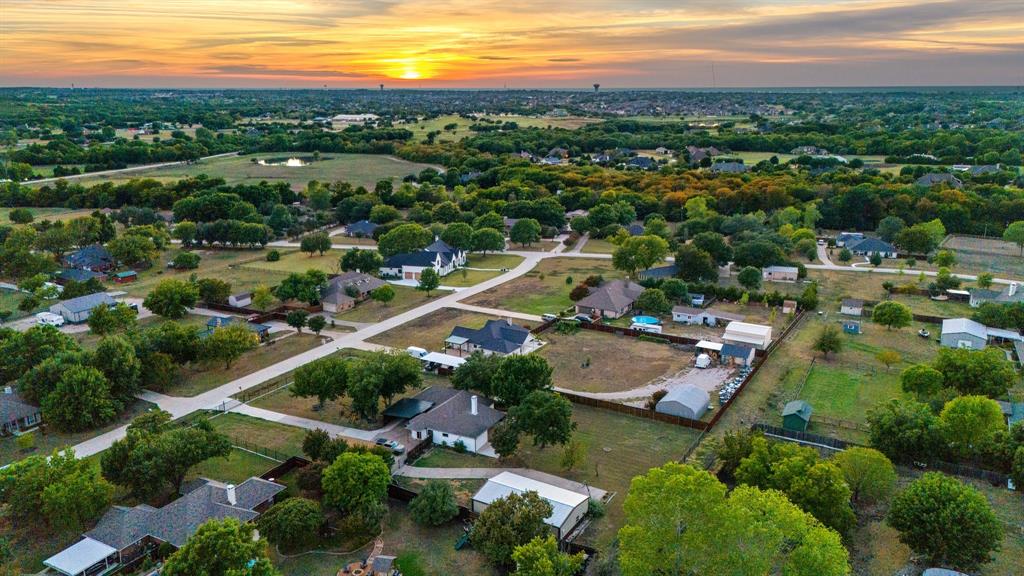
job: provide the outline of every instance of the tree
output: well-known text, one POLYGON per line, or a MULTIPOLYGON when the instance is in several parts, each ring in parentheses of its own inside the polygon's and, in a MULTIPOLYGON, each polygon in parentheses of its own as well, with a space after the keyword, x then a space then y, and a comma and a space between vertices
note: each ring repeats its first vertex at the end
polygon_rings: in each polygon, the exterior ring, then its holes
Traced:
POLYGON ((327 233, 316 233, 302 237, 300 244, 300 251, 308 253, 311 258, 317 251, 321 256, 327 251, 331 249, 332 245, 330 238, 327 233))
POLYGON ((733 256, 732 248, 727 244, 724 236, 715 232, 702 232, 695 235, 692 240, 692 245, 708 253, 718 265, 723 265, 729 262, 733 256))
POLYGON ((579 284, 572 289, 569 294, 569 299, 574 302, 577 302, 588 296, 590 292, 590 288, 584 284, 579 284))
POLYGON ((895 244, 907 252, 914 254, 926 254, 933 250, 937 243, 928 229, 920 224, 915 225, 904 229, 898 233, 895 239, 895 244))
POLYGON ((42 251, 51 253, 55 260, 59 262, 65 253, 72 247, 73 241, 69 232, 65 226, 54 226, 38 234, 35 242, 36 248, 42 251))
POLYGON ((981 396, 960 396, 946 403, 940 414, 939 419, 944 436, 953 451, 964 457, 970 457, 986 442, 992 439, 995 434, 1005 430, 1004 418, 998 403, 992 399, 981 396))
POLYGON ((177 222, 172 231, 172 237, 181 241, 183 247, 190 248, 195 241, 198 235, 198 227, 194 222, 188 221, 177 222))
POLYGON ((1017 244, 1020 250, 1021 256, 1024 256, 1024 221, 1014 221, 1007 226, 1003 234, 1003 240, 1017 244))
POLYGON ((904 220, 896 216, 890 215, 879 221, 876 231, 881 239, 887 242, 893 242, 899 234, 906 226, 904 220))
POLYGON ((684 244, 677 251, 675 257, 675 264, 680 278, 689 282, 717 281, 718 273, 715 263, 710 254, 692 245, 684 244))
POLYGON ((889 525, 898 531, 900 540, 918 554, 923 555, 930 564, 972 571, 991 560, 990 553, 999 549, 1003 536, 1003 528, 984 495, 956 479, 937 472, 929 472, 916 480, 894 498, 886 520, 889 525))
POLYGON ((896 484, 897 476, 894 466, 886 456, 875 449, 863 447, 851 447, 837 454, 833 459, 841 471, 852 492, 852 500, 858 504, 869 505, 886 501, 892 494, 896 484))
POLYGON ((252 297, 252 306, 258 310, 265 311, 273 304, 275 298, 270 288, 266 285, 260 284, 253 290, 252 297))
POLYGON ((408 388, 418 388, 422 382, 422 369, 418 360, 404 353, 394 353, 381 351, 369 354, 353 362, 349 367, 348 394, 352 401, 352 408, 366 419, 376 416, 379 409, 379 401, 382 397, 388 404, 393 397, 403 392, 408 388))
POLYGON ((869 262, 872 266, 876 268, 882 264, 882 258, 880 254, 874 251, 869 257, 869 262))
POLYGON ((320 530, 325 521, 319 502, 298 496, 284 500, 272 506, 259 517, 257 524, 261 533, 272 543, 287 551, 299 549, 317 541, 320 530))
POLYGON ((552 369, 544 356, 532 355, 510 355, 502 359, 493 379, 493 395, 505 405, 510 407, 519 404, 527 395, 536 390, 550 390, 552 386, 552 369))
POLYGON ((672 302, 685 302, 688 304, 690 299, 687 284, 676 278, 670 278, 665 280, 661 283, 660 288, 668 299, 672 302))
POLYGON ((614 267, 625 272, 628 276, 633 277, 640 270, 645 270, 664 260, 669 252, 669 245, 662 237, 650 235, 627 237, 613 252, 612 261, 614 267))
POLYGON ((905 369, 901 374, 901 388, 905 392, 914 394, 921 401, 934 397, 940 393, 944 385, 944 377, 942 373, 930 366, 918 364, 905 369))
POLYGON ((119 262, 127 266, 145 265, 151 262, 158 252, 157 247, 151 239, 144 236, 126 234, 107 242, 107 248, 111 255, 119 262))
POLYGON ((26 208, 13 208, 8 214, 8 219, 12 222, 18 224, 26 224, 31 223, 34 219, 32 212, 26 208))
POLYGON ((940 452, 943 442, 937 418, 928 405, 910 400, 893 399, 868 411, 867 416, 871 445, 893 460, 900 462, 929 461, 940 452))
POLYGON ((978 274, 976 282, 979 288, 987 289, 991 287, 993 283, 994 279, 994 275, 989 272, 983 272, 978 274))
POLYGON ((317 315, 309 318, 307 322, 307 325, 312 332, 319 336, 321 332, 327 325, 327 320, 321 315, 317 315))
POLYGON ((184 317, 188 308, 194 307, 198 299, 199 294, 198 287, 194 284, 174 279, 163 279, 155 286, 144 299, 143 305, 155 314, 171 319, 178 319, 184 317))
POLYGON ((561 552, 554 537, 549 534, 546 538, 537 536, 525 544, 515 547, 512 554, 512 560, 515 565, 515 576, 574 576, 580 569, 585 559, 583 551, 573 555, 561 552))
POLYGON ((932 365, 938 371, 942 373, 944 386, 955 390, 960 394, 979 394, 994 398, 999 398, 1005 395, 1015 378, 1015 372, 1011 363, 1007 361, 1003 352, 997 348, 988 348, 979 350, 940 348, 932 365))
POLYGON ((737 276, 737 280, 740 284, 742 286, 748 290, 756 290, 761 287, 762 276, 762 272, 757 268, 749 266, 742 269, 737 276))
POLYGON ((458 507, 455 500, 454 490, 449 482, 442 480, 429 480, 420 491, 418 495, 410 502, 409 507, 410 515, 415 522, 427 526, 438 526, 446 523, 458 515, 458 507))
POLYGON ((137 326, 136 317, 137 313, 125 303, 119 303, 113 307, 99 306, 91 311, 87 324, 92 332, 101 336, 116 332, 124 332, 137 326))
POLYGON ((473 241, 474 230, 472 226, 463 222, 456 222, 448 225, 442 233, 441 238, 444 242, 457 249, 468 251, 473 249, 474 244, 473 241))
POLYGON ((201 278, 195 283, 198 290, 199 298, 204 302, 215 304, 226 304, 231 293, 231 284, 223 280, 215 278, 201 278))
POLYGON ((390 285, 384 285, 375 289, 370 292, 370 298, 386 306, 395 298, 396 294, 395 289, 390 285))
POLYGON ((309 312, 302 310, 293 310, 288 313, 286 317, 286 323, 297 330, 297 332, 301 334, 303 326, 305 328, 309 316, 309 312))
POLYGON ((901 362, 902 359, 900 354, 891 350, 881 350, 875 356, 877 360, 885 366, 887 370, 892 366, 901 362))
POLYGON ((211 361, 223 361, 225 370, 230 369, 232 364, 246 352, 255 348, 259 345, 259 337, 243 323, 232 323, 214 329, 212 333, 203 340, 201 353, 204 359, 211 361))
POLYGON ((464 363, 457 367, 451 375, 451 383, 454 388, 461 390, 470 390, 478 392, 485 396, 494 396, 493 387, 494 376, 502 362, 502 357, 495 355, 486 355, 478 350, 466 358, 464 363))
POLYGON ((524 397, 522 402, 512 407, 509 412, 509 416, 521 432, 533 436, 533 445, 542 448, 552 444, 564 444, 569 441, 572 433, 576 426, 572 419, 572 405, 567 399, 553 392, 546 390, 534 390, 524 397))
POLYGON ((192 270, 198 268, 202 257, 193 252, 182 251, 175 256, 171 263, 174 268, 180 270, 192 270))
POLYGON ((899 302, 891 301, 886 301, 875 305, 872 311, 872 322, 886 326, 889 329, 899 329, 910 325, 912 318, 912 314, 910 310, 906 305, 899 302))
POLYGON ((541 226, 539 222, 532 218, 520 218, 512 227, 509 233, 509 237, 510 241, 518 243, 523 246, 527 246, 540 240, 541 234, 541 226))
POLYGON ((567 471, 570 471, 577 467, 582 466, 586 458, 587 452, 587 446, 578 437, 572 437, 564 446, 560 462, 561 467, 567 471))
POLYGON ((345 252, 340 261, 340 266, 343 271, 359 271, 368 274, 376 274, 383 263, 383 259, 377 251, 371 250, 363 250, 354 248, 345 252))
POLYGON ((291 273, 278 285, 275 291, 276 297, 282 301, 297 300, 312 305, 319 303, 322 289, 327 283, 327 276, 323 271, 316 269, 310 269, 303 273, 291 273))
POLYGON ((210 520, 201 525, 188 539, 183 546, 168 557, 160 571, 163 576, 280 576, 269 564, 266 553, 266 541, 258 537, 255 524, 241 522, 235 518, 227 518, 210 520))
POLYGON ((780 493, 742 485, 727 495, 726 487, 707 472, 683 464, 668 463, 633 479, 624 504, 625 524, 619 531, 619 562, 623 576, 646 576, 652 574, 699 574, 703 576, 780 573, 798 575, 844 576, 849 574, 848 554, 837 534, 791 503, 780 493))
POLYGON ((68 431, 80 431, 92 429, 111 421, 115 417, 118 407, 111 395, 109 384, 103 373, 96 369, 88 366, 74 365, 66 369, 51 393, 44 398, 41 406, 44 419, 59 430, 68 431))
POLYGON ((956 257, 954 253, 948 250, 940 250, 935 256, 933 261, 936 266, 950 268, 956 264, 956 257))
POLYGON ((112 499, 113 487, 100 476, 95 466, 89 461, 77 459, 72 449, 61 452, 55 451, 49 456, 40 455, 28 457, 14 462, 0 471, 0 503, 7 504, 7 513, 18 522, 38 521, 41 516, 53 528, 64 531, 79 530, 106 510, 112 499))
POLYGON ((475 230, 472 237, 472 245, 474 251, 481 252, 485 254, 490 251, 502 251, 505 247, 504 237, 501 232, 493 228, 486 227, 475 230))
POLYGON ((440 277, 433 268, 426 268, 421 273, 418 285, 417 284, 416 289, 425 292, 429 298, 431 292, 440 286, 440 277))
POLYGON ((294 375, 294 381, 290 389, 291 396, 300 397, 317 397, 317 410, 324 408, 325 402, 336 400, 345 394, 348 381, 348 362, 338 357, 325 357, 306 364, 297 369, 294 375))
POLYGON ((1013 459, 1010 476, 1015 486, 1024 486, 1024 445, 1022 445, 1017 447, 1013 459))
POLYGON ((814 343, 813 349, 822 353, 827 360, 829 353, 833 352, 838 353, 842 350, 843 344, 843 340, 837 327, 829 323, 823 327, 814 343))
POLYGON ((378 251, 382 257, 387 258, 396 254, 419 251, 429 245, 433 238, 429 230, 415 223, 400 224, 381 236, 378 241, 378 251))
POLYGON ((492 446, 500 458, 507 458, 515 454, 518 448, 520 431, 517 425, 507 417, 491 429, 489 437, 492 446))
POLYGON ((655 288, 649 288, 640 294, 635 303, 635 307, 648 313, 656 315, 664 315, 670 313, 672 309, 672 305, 668 300, 665 294, 662 290, 655 288))
POLYGON ((838 259, 842 262, 846 263, 851 261, 853 256, 852 252, 848 248, 844 247, 840 251, 838 255, 838 259))
POLYGON ((365 526, 373 526, 381 519, 380 507, 384 505, 387 495, 387 487, 390 481, 390 469, 381 457, 370 453, 344 452, 323 471, 322 482, 325 503, 338 509, 343 513, 353 516, 362 520, 365 526))
POLYGON ((535 492, 529 491, 522 494, 514 493, 494 501, 479 515, 470 532, 470 539, 474 547, 492 564, 502 566, 510 564, 515 548, 529 542, 535 538, 548 536, 548 528, 544 521, 552 512, 552 506, 535 492))
POLYGON ((140 389, 140 382, 143 366, 136 354, 135 348, 126 336, 109 336, 102 339, 93 354, 92 363, 107 379, 110 395, 122 405, 127 405, 134 399, 135 395, 140 389))

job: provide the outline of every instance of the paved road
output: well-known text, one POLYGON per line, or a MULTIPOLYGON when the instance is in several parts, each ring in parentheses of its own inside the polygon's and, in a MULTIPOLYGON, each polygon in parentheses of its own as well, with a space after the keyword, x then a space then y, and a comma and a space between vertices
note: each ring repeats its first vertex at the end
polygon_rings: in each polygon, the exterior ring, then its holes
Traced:
POLYGON ((828 252, 828 248, 827 244, 817 244, 817 255, 819 260, 825 265, 833 265, 828 252))
MULTIPOLYGON (((23 185, 30 185, 52 183, 61 180, 70 180, 100 176, 112 175, 131 172, 142 171, 185 164, 187 163, 184 161, 169 162, 143 165, 119 169, 106 170, 66 176, 60 177, 54 177, 22 182, 23 185)), ((200 161, 238 155, 240 152, 230 152, 199 158, 200 161)))

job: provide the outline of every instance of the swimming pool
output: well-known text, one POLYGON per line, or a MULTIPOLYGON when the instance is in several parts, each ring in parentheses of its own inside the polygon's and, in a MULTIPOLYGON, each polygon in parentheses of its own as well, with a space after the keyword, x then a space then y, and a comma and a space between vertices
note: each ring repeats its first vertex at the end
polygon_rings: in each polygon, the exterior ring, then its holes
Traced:
POLYGON ((636 324, 643 324, 656 325, 660 323, 656 317, 643 315, 644 316, 634 316, 631 321, 636 324))

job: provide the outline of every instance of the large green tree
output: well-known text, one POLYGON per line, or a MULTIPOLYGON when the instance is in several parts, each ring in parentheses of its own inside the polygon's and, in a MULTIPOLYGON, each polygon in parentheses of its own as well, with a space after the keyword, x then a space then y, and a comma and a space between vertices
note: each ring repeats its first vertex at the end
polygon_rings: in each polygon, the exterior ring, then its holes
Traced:
POLYGON ((523 246, 527 246, 540 240, 542 228, 540 224, 537 220, 530 218, 521 218, 510 228, 509 237, 510 241, 518 243, 523 246))
POLYGON ((171 319, 179 319, 185 316, 188 309, 195 306, 199 296, 198 287, 194 284, 174 279, 163 279, 155 286, 144 299, 143 305, 155 314, 171 319))
POLYGON ((418 251, 428 246, 433 239, 431 232, 418 224, 409 223, 399 225, 382 235, 378 242, 378 249, 381 255, 385 258, 401 253, 418 251))
POLYGON ((473 525, 470 537, 473 546, 491 563, 500 566, 508 566, 512 561, 512 556, 516 547, 526 544, 535 538, 546 536, 550 531, 544 520, 552 514, 552 506, 535 492, 529 491, 522 494, 514 493, 494 501, 481 513, 473 525))
POLYGON ((612 257, 613 266, 617 269, 621 270, 631 277, 635 276, 638 271, 647 269, 664 260, 669 252, 669 245, 662 237, 651 235, 627 237, 614 251, 612 257))
POLYGON ((954 478, 940 473, 925 473, 894 498, 886 522, 900 533, 900 541, 925 558, 930 564, 972 571, 991 560, 991 553, 999 549, 1003 536, 1003 528, 984 495, 954 478))
POLYGON ((520 403, 512 407, 509 412, 509 416, 515 424, 519 431, 532 436, 534 446, 541 448, 554 444, 564 444, 568 442, 576 425, 572 420, 572 405, 567 399, 551 391, 542 389, 533 391, 526 395, 520 403))
POLYGON ((493 395, 506 406, 514 406, 522 402, 527 395, 536 390, 550 390, 552 386, 552 368, 544 357, 536 354, 516 355, 507 356, 503 359, 494 375, 492 386, 493 395))
POLYGON ((188 539, 185 544, 166 560, 160 571, 162 576, 280 576, 269 563, 266 541, 258 537, 255 525, 230 518, 209 520, 198 528, 188 539))
POLYGON ((871 445, 893 460, 899 462, 930 461, 941 451, 943 440, 937 417, 928 405, 911 400, 892 399, 869 410, 867 416, 871 445))
POLYGON ((910 310, 906 305, 899 302, 891 301, 885 301, 874 306, 871 317, 873 322, 884 326, 888 329, 899 329, 910 325, 912 318, 912 314, 910 310))
POLYGON ((998 348, 993 347, 979 350, 940 348, 932 365, 943 377, 943 385, 959 393, 968 395, 975 394, 988 396, 992 398, 1000 398, 1005 395, 1015 379, 1015 371, 1011 363, 1007 361, 1004 352, 998 348))
POLYGON ((80 431, 92 429, 107 423, 115 418, 119 406, 112 396, 109 383, 103 373, 96 369, 88 366, 75 365, 67 368, 63 373, 52 391, 43 399, 41 407, 44 420, 61 431, 80 431))
POLYGON ((718 273, 716 265, 711 255, 698 247, 688 244, 683 244, 677 251, 675 257, 675 263, 679 277, 689 282, 717 281, 718 273))
POLYGON ((255 349, 259 344, 259 337, 243 323, 232 323, 228 325, 216 328, 202 341, 201 350, 201 355, 205 360, 223 362, 226 370, 247 351, 255 349))
POLYGON ((554 537, 550 534, 546 537, 535 537, 527 543, 516 547, 512 554, 512 560, 515 565, 515 569, 513 573, 517 576, 574 576, 580 569, 585 559, 585 553, 570 554, 561 552, 554 537))
POLYGON ((287 551, 294 550, 309 546, 317 541, 325 520, 319 502, 305 498, 295 497, 286 499, 272 506, 259 517, 258 524, 261 533, 272 543, 287 551))
POLYGON ((842 472, 844 477, 852 492, 852 500, 859 504, 870 505, 887 500, 894 491, 897 478, 895 468, 889 459, 883 454, 875 449, 863 447, 851 447, 835 455, 833 459, 842 472))
POLYGON ((390 481, 390 468, 380 456, 368 453, 344 452, 324 470, 321 481, 325 504, 336 508, 343 513, 353 516, 369 527, 374 525, 382 519, 387 495, 387 487, 390 481))
POLYGON ((455 499, 454 491, 450 482, 443 480, 430 480, 423 487, 418 494, 409 504, 410 515, 415 522, 427 526, 438 526, 448 522, 458 515, 458 506, 455 499))
POLYGON ((290 392, 292 396, 301 397, 317 397, 317 408, 321 410, 326 402, 335 400, 344 395, 348 382, 348 361, 335 357, 325 357, 306 364, 296 370, 290 392))
POLYGON ((1005 420, 999 405, 995 400, 982 396, 960 396, 946 403, 941 412, 939 418, 944 438, 949 444, 951 450, 964 457, 969 457, 974 454, 998 433, 1005 431, 1005 420))

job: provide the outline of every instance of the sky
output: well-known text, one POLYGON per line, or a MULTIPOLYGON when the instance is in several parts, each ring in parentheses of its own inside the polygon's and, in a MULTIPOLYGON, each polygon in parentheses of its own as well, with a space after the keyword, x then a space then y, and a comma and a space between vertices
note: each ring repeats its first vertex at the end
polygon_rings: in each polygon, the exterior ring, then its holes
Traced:
POLYGON ((607 88, 657 88, 970 85, 1024 85, 1024 0, 290 0, 0 0, 0 85, 104 87, 297 87, 372 88, 381 83, 393 88, 576 88, 598 83, 607 88))

